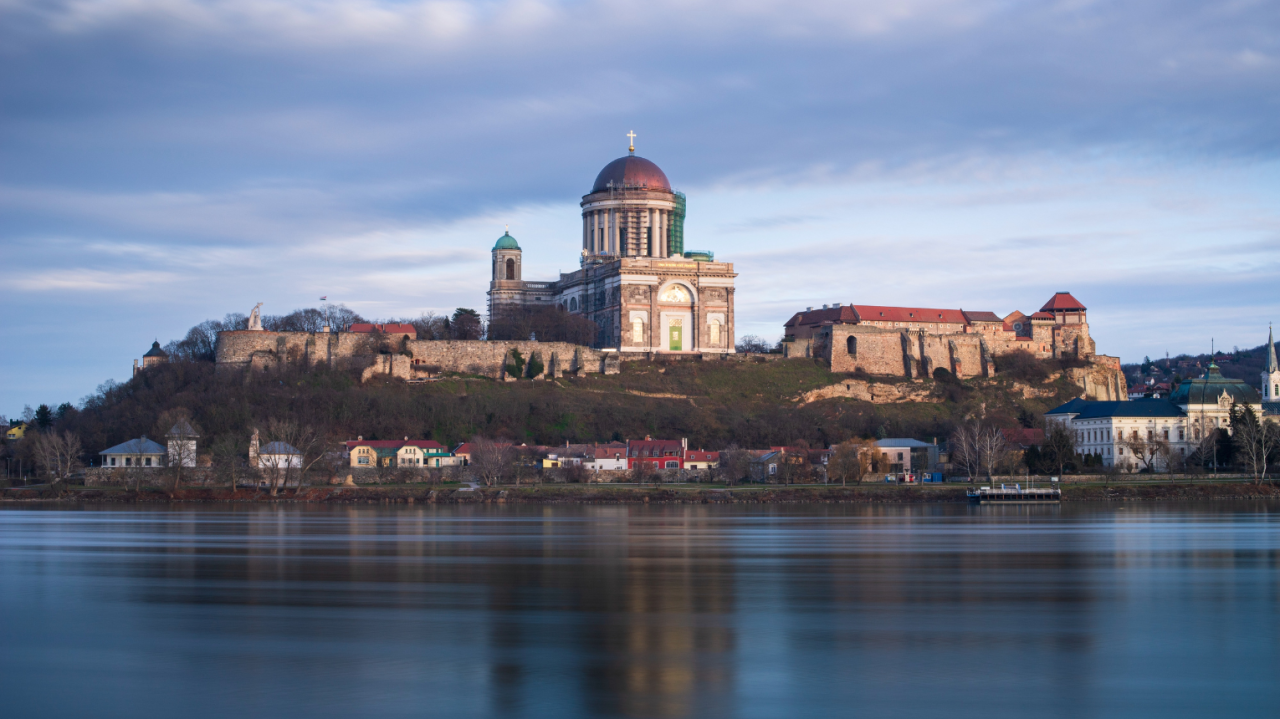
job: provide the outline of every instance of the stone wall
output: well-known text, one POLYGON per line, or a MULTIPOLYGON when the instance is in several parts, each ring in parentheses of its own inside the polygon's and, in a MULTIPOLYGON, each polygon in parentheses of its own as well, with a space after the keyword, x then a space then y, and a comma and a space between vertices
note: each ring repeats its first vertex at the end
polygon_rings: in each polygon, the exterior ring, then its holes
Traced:
POLYGON ((619 371, 618 354, 561 342, 456 340, 435 341, 388 337, 381 339, 369 334, 244 331, 228 331, 217 334, 216 359, 219 370, 248 369, 265 371, 284 364, 311 367, 318 365, 361 371, 363 379, 384 375, 406 380, 433 377, 443 372, 466 373, 506 379, 505 365, 512 349, 518 349, 527 362, 536 352, 546 368, 538 376, 543 378, 591 373, 615 374, 619 371))
POLYGON ((991 352, 983 335, 970 333, 935 334, 903 329, 897 330, 850 324, 822 327, 813 339, 813 356, 827 360, 834 372, 852 372, 860 370, 869 374, 910 377, 930 377, 936 369, 943 368, 961 377, 990 376, 992 372, 991 352))

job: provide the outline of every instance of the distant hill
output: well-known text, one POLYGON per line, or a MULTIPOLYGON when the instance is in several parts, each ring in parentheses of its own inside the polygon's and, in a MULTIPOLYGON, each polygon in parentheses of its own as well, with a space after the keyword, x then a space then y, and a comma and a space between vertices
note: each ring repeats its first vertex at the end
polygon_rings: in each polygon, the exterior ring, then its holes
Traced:
MULTIPOLYGON (((1168 358, 1152 358, 1147 362, 1122 365, 1122 370, 1129 380, 1131 386, 1139 383, 1139 378, 1153 377, 1160 381, 1196 378, 1205 372, 1210 361, 1210 355, 1205 353, 1198 355, 1184 354, 1168 358)), ((1223 376, 1244 381, 1256 388, 1261 388, 1260 377, 1265 367, 1267 358, 1266 343, 1250 349, 1235 349, 1231 352, 1217 352, 1213 359, 1218 365, 1223 376)))

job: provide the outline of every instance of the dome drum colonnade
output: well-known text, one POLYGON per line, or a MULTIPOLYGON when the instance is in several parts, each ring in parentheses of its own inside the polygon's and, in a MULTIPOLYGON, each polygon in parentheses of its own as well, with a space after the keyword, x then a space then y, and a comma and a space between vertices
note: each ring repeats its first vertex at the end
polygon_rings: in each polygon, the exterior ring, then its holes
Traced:
POLYGON ((582 243, 584 261, 590 257, 615 256, 664 258, 681 254, 683 247, 674 246, 673 238, 682 237, 683 203, 660 168, 650 161, 632 154, 610 162, 598 175, 591 191, 582 201, 583 232, 582 243))

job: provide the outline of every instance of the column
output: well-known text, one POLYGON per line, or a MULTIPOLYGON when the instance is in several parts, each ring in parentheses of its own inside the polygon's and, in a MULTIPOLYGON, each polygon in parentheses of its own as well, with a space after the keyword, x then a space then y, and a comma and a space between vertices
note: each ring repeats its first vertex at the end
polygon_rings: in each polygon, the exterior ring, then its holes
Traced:
POLYGON ((619 243, 618 222, 619 217, 616 210, 610 210, 609 217, 610 226, 609 230, 610 244, 610 251, 619 255, 623 255, 623 249, 619 243))
POLYGON ((667 242, 667 230, 668 216, 666 210, 659 210, 657 214, 658 216, 658 229, 659 239, 658 241, 660 252, 659 256, 666 258, 669 254, 669 250, 667 242))
POLYGON ((584 212, 583 217, 583 250, 589 251, 589 222, 590 212, 584 212))
POLYGON ((645 213, 645 229, 649 238, 647 253, 651 258, 656 258, 659 256, 658 251, 658 234, 656 229, 655 214, 655 210, 651 209, 647 209, 645 213))

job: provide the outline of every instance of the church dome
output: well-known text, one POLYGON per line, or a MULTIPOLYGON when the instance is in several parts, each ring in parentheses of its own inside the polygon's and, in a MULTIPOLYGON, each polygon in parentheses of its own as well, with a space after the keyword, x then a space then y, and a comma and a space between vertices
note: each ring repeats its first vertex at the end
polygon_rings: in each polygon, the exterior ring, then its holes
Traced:
POLYGON ((503 236, 498 239, 493 249, 496 250, 521 250, 515 238, 510 236, 509 232, 505 232, 503 236))
POLYGON ((592 193, 607 191, 612 181, 612 187, 638 187, 653 190, 671 192, 671 186, 665 174, 656 164, 644 158, 633 155, 629 155, 614 160, 604 167, 598 175, 592 189, 592 193))

